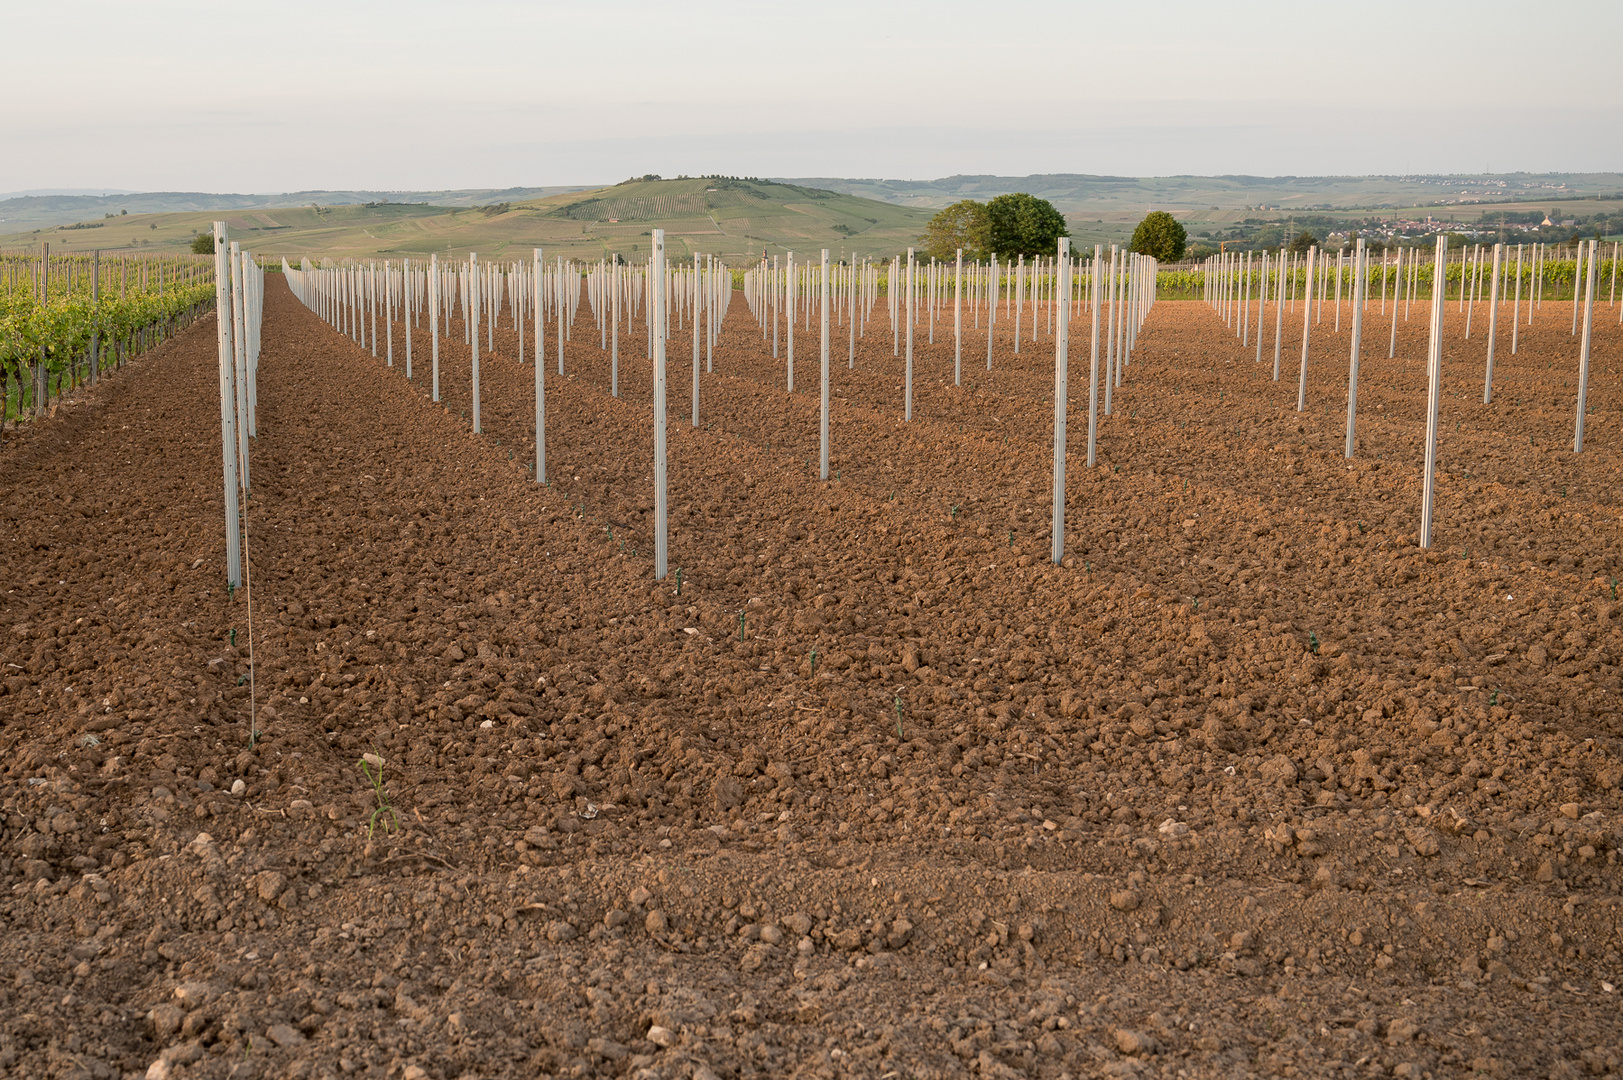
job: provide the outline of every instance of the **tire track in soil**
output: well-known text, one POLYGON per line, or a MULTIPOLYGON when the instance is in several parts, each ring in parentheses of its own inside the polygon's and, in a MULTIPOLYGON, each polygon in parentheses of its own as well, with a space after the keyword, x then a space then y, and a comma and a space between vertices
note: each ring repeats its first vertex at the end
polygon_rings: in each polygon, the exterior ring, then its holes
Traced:
MULTIPOLYGON (((716 430, 672 433, 673 566, 688 563, 683 595, 648 580, 645 404, 607 399, 586 375, 548 386, 560 482, 540 490, 519 469, 532 369, 490 359, 487 435, 467 434, 448 357, 446 410, 321 324, 271 279, 251 527, 264 738, 244 748, 239 656, 215 648, 242 606, 186 600, 189 543, 221 556, 209 502, 212 340, 195 332, 139 382, 168 424, 115 435, 116 411, 85 415, 30 471, 52 474, 70 447, 136 448, 156 464, 119 487, 112 463, 78 487, 118 524, 100 581, 167 591, 187 622, 70 624, 45 584, 74 503, 43 503, 13 523, 31 541, 13 575, 40 592, 10 602, 39 642, 6 697, 5 853, 11 925, 27 928, 0 1062, 140 1070, 160 1056, 201 1075, 224 1075, 246 1046, 279 1074, 342 1070, 755 1072, 1057 1075, 1066 1070, 1437 1068, 1610 1067, 1612 1013, 1588 1006, 1615 959, 1614 740, 1573 740, 1453 676, 1480 671, 1525 694, 1546 663, 1587 676, 1590 695, 1555 694, 1571 722, 1596 725, 1611 666, 1569 643, 1574 632, 1612 640, 1604 603, 1550 604, 1575 578, 1569 567, 1514 586, 1565 653, 1492 662, 1483 651, 1519 625, 1477 627, 1472 595, 1502 572, 1388 549, 1305 501, 1344 481, 1337 464, 1294 453, 1277 495, 1215 480, 1249 445, 1211 455, 1209 490, 1177 490, 1154 453, 1176 438, 1166 421, 1119 445, 1124 468, 1079 481, 1077 550, 1100 570, 1055 572, 998 534, 1046 492, 1043 415, 1011 414, 1011 450, 985 462, 990 399, 1042 404, 1041 355, 993 375, 983 395, 920 388, 979 432, 894 423, 894 375, 845 380, 851 441, 893 451, 824 486, 793 463, 811 406, 769 390, 775 367, 739 346, 713 393, 716 430), (97 747, 65 746, 56 719, 87 673, 125 691, 97 747), (353 762, 366 749, 382 754, 403 830, 366 836, 372 796, 353 762), (213 725, 168 701, 215 651, 213 725), (897 687, 908 705, 902 739, 886 726, 897 687), (965 522, 917 508, 964 497, 965 522), (148 682, 120 663, 140 645, 148 682), (32 689, 43 708, 11 710, 32 689)), ((1156 346, 1147 333, 1133 378, 1151 380, 1156 346)), ((1379 476, 1347 497, 1379 502, 1379 476)))

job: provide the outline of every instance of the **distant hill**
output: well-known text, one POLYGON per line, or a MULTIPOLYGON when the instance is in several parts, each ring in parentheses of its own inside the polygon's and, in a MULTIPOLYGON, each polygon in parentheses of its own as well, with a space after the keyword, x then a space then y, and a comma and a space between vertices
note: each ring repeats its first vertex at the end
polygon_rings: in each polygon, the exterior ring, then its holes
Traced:
POLYGON ((1147 210, 1170 210, 1202 242, 1253 240, 1261 222, 1306 221, 1317 229, 1357 227, 1358 220, 1385 215, 1469 222, 1498 208, 1548 211, 1557 219, 1623 212, 1623 173, 1404 177, 1124 177, 1060 173, 1017 177, 961 175, 926 181, 826 178, 787 180, 712 177, 642 178, 599 188, 569 186, 431 191, 306 191, 271 195, 174 192, 92 195, 28 195, 0 200, 0 248, 50 243, 54 250, 177 251, 217 219, 226 220, 234 238, 261 255, 299 257, 425 257, 432 252, 526 259, 534 247, 575 258, 646 258, 651 228, 664 227, 671 259, 717 254, 736 264, 792 250, 806 258, 826 246, 834 259, 862 256, 890 257, 916 242, 933 211, 956 200, 1025 191, 1050 200, 1066 215, 1076 247, 1124 242, 1147 210))
POLYGON ((1338 176, 1314 177, 1182 176, 1140 178, 1081 174, 1043 174, 1024 176, 961 175, 926 181, 825 178, 784 179, 784 183, 817 187, 891 203, 937 209, 965 197, 983 201, 1010 192, 1026 192, 1047 199, 1067 215, 1095 216, 1128 209, 1223 210, 1265 207, 1283 210, 1336 210, 1463 205, 1517 201, 1534 202, 1623 194, 1623 173, 1521 173, 1420 176, 1338 176))
POLYGON ((0 232, 9 233, 85 221, 111 215, 289 208, 311 206, 343 206, 382 202, 426 204, 461 207, 534 198, 581 189, 582 185, 496 189, 462 189, 435 191, 356 191, 318 190, 268 194, 229 194, 194 192, 169 192, 77 194, 21 192, 0 197, 0 232))
POLYGON ((182 249, 217 218, 225 220, 233 238, 262 257, 426 257, 431 253, 478 254, 494 258, 527 258, 539 246, 551 257, 646 259, 654 226, 666 229, 668 257, 686 260, 696 253, 722 256, 734 263, 793 250, 807 256, 826 246, 835 260, 853 255, 889 255, 915 243, 929 212, 805 186, 736 178, 646 178, 598 189, 520 189, 450 192, 301 192, 283 196, 152 193, 85 202, 84 197, 35 197, 0 204, 0 211, 21 201, 31 206, 63 199, 66 206, 95 211, 66 222, 0 234, 0 247, 32 246, 48 241, 56 251, 108 250, 171 251, 182 249), (102 207, 131 206, 127 215, 102 207))

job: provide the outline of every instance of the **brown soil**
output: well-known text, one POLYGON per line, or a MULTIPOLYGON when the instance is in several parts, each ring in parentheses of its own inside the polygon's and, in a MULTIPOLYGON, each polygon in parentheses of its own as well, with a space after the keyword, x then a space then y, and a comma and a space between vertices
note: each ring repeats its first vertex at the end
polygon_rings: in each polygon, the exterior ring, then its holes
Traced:
MULTIPOLYGON (((1515 359, 1502 336, 1495 405, 1480 405, 1482 328, 1466 343, 1451 307, 1436 544, 1417 549, 1424 315, 1400 326, 1400 361, 1365 358, 1358 458, 1341 457, 1347 338, 1316 326, 1308 412, 1294 412, 1299 319, 1287 325, 1283 382, 1258 365, 1203 304, 1163 303, 1153 312, 1090 471, 1072 450, 1067 564, 1048 564, 1052 347, 1047 337, 984 368, 985 336, 966 333, 964 387, 951 386, 950 322, 918 350, 913 423, 901 423, 901 373, 881 311, 852 371, 836 333, 833 482, 817 481, 815 353, 802 329, 794 396, 738 300, 704 386, 702 428, 687 427, 690 337, 671 345, 671 581, 652 581, 649 374, 638 337, 623 332, 620 401, 585 310, 548 389, 550 487, 530 482, 533 368, 515 362, 510 328, 483 362, 482 436, 470 433, 465 348, 444 350, 444 409, 429 404, 423 335, 414 384, 321 324, 271 278, 249 520, 258 740, 250 734, 246 592, 224 590, 217 385, 207 320, 6 446, 0 804, 0 1076, 571 1076, 1616 1075, 1623 1066, 1618 1000, 1622 633, 1616 312, 1600 316, 1586 451, 1570 453, 1575 344, 1561 306, 1547 303, 1515 359), (364 752, 383 758, 389 816, 357 763, 364 752)), ((1073 353, 1071 445, 1086 445, 1086 327, 1073 353)), ((1371 316, 1367 352, 1384 358, 1387 319, 1371 316)))

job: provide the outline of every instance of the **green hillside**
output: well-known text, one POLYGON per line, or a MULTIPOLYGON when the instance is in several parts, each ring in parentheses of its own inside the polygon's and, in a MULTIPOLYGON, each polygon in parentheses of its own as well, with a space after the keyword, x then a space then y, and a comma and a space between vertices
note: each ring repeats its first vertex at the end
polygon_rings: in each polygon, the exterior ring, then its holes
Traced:
POLYGON ((226 220, 232 236, 246 248, 266 257, 425 257, 431 253, 462 255, 470 251, 497 258, 527 258, 534 247, 542 247, 548 254, 591 259, 619 254, 629 259, 647 258, 652 228, 665 228, 669 258, 715 253, 734 262, 790 251, 809 255, 826 246, 835 260, 855 255, 887 257, 913 244, 931 214, 927 211, 796 185, 726 178, 661 180, 648 178, 594 190, 568 192, 528 200, 459 207, 397 202, 121 215, 0 236, 0 248, 36 247, 43 241, 62 252, 101 250, 174 252, 216 220, 226 220))

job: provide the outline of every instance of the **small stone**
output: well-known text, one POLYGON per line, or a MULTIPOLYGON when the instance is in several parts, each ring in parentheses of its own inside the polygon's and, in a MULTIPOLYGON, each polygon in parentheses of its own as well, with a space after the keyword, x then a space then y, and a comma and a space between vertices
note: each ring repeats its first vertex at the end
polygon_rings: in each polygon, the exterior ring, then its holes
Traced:
POLYGON ((267 903, 273 903, 281 894, 286 885, 286 880, 284 875, 276 870, 259 872, 255 877, 256 890, 261 900, 267 903))
POLYGON ((567 942, 575 938, 578 932, 574 926, 567 921, 557 920, 548 924, 546 934, 549 941, 555 943, 567 942))
POLYGON ((766 925, 761 928, 760 933, 760 939, 764 942, 770 945, 778 945, 783 939, 783 933, 777 926, 771 925, 766 925))
POLYGON ((662 1048, 667 1048, 673 1045, 677 1040, 676 1033, 669 1028, 657 1024, 650 1027, 646 1036, 649 1041, 662 1048))
POLYGON ((1118 1028, 1114 1033, 1117 1048, 1120 1053, 1127 1056, 1140 1056, 1155 1053, 1155 1043, 1151 1037, 1143 1033, 1129 1029, 1118 1028))
POLYGON ((1125 912, 1137 909, 1141 901, 1141 895, 1134 889, 1124 889, 1112 892, 1109 898, 1110 905, 1116 910, 1125 912))
POLYGON ((1580 816, 1580 806, 1576 803, 1565 803, 1560 808, 1561 814, 1571 820, 1577 820, 1580 816))
POLYGON ((798 936, 808 935, 814 923, 809 916, 802 912, 797 912, 782 920, 782 926, 786 929, 798 936))
POLYGON ((744 788, 737 778, 724 771, 715 780, 712 791, 714 806, 721 813, 735 808, 744 801, 744 788))
POLYGON ((645 931, 652 935, 664 934, 668 926, 668 922, 663 910, 655 910, 648 913, 644 921, 645 931))
POLYGON ((830 936, 829 941, 834 948, 846 951, 851 951, 860 947, 864 941, 863 933, 859 928, 851 927, 840 931, 830 936))
POLYGON ((230 794, 234 796, 241 796, 246 790, 246 784, 242 779, 238 778, 233 781, 230 790, 230 794))
POLYGON ((414 1064, 405 1066, 402 1072, 402 1080, 427 1080, 428 1073, 420 1066, 414 1064))
POLYGON ((214 997, 214 988, 206 982, 190 981, 176 987, 174 991, 174 997, 182 1006, 189 1010, 194 1010, 205 1004, 214 997))
POLYGON ((1298 776, 1298 770, 1296 764, 1286 755, 1277 755, 1261 765, 1258 772, 1263 779, 1282 784, 1294 783, 1298 776))
POLYGON ((155 1036, 159 1041, 164 1041, 178 1032, 185 1017, 184 1011, 180 1006, 166 1003, 155 1006, 148 1012, 147 1019, 151 1025, 155 1036))
POLYGON ((201 832, 191 841, 191 846, 199 851, 199 853, 205 852, 212 847, 214 841, 211 835, 205 832, 201 832))
POLYGON ((1407 830, 1406 834, 1407 838, 1417 854, 1423 857, 1430 857, 1438 855, 1440 851, 1440 843, 1437 833, 1430 828, 1422 827, 1407 830))
POLYGON ((639 885, 631 890, 628 896, 629 902, 634 906, 641 907, 650 899, 651 895, 650 891, 644 887, 639 885))
POLYGON ((266 1037, 278 1046, 285 1049, 299 1046, 306 1042, 306 1038, 299 1030, 288 1024, 278 1023, 270 1026, 266 1032, 266 1037))
POLYGON ((1394 1044, 1412 1040, 1421 1030, 1418 1025, 1405 1018, 1398 1018, 1391 1021, 1388 1026, 1387 1033, 1388 1042, 1394 1044))

